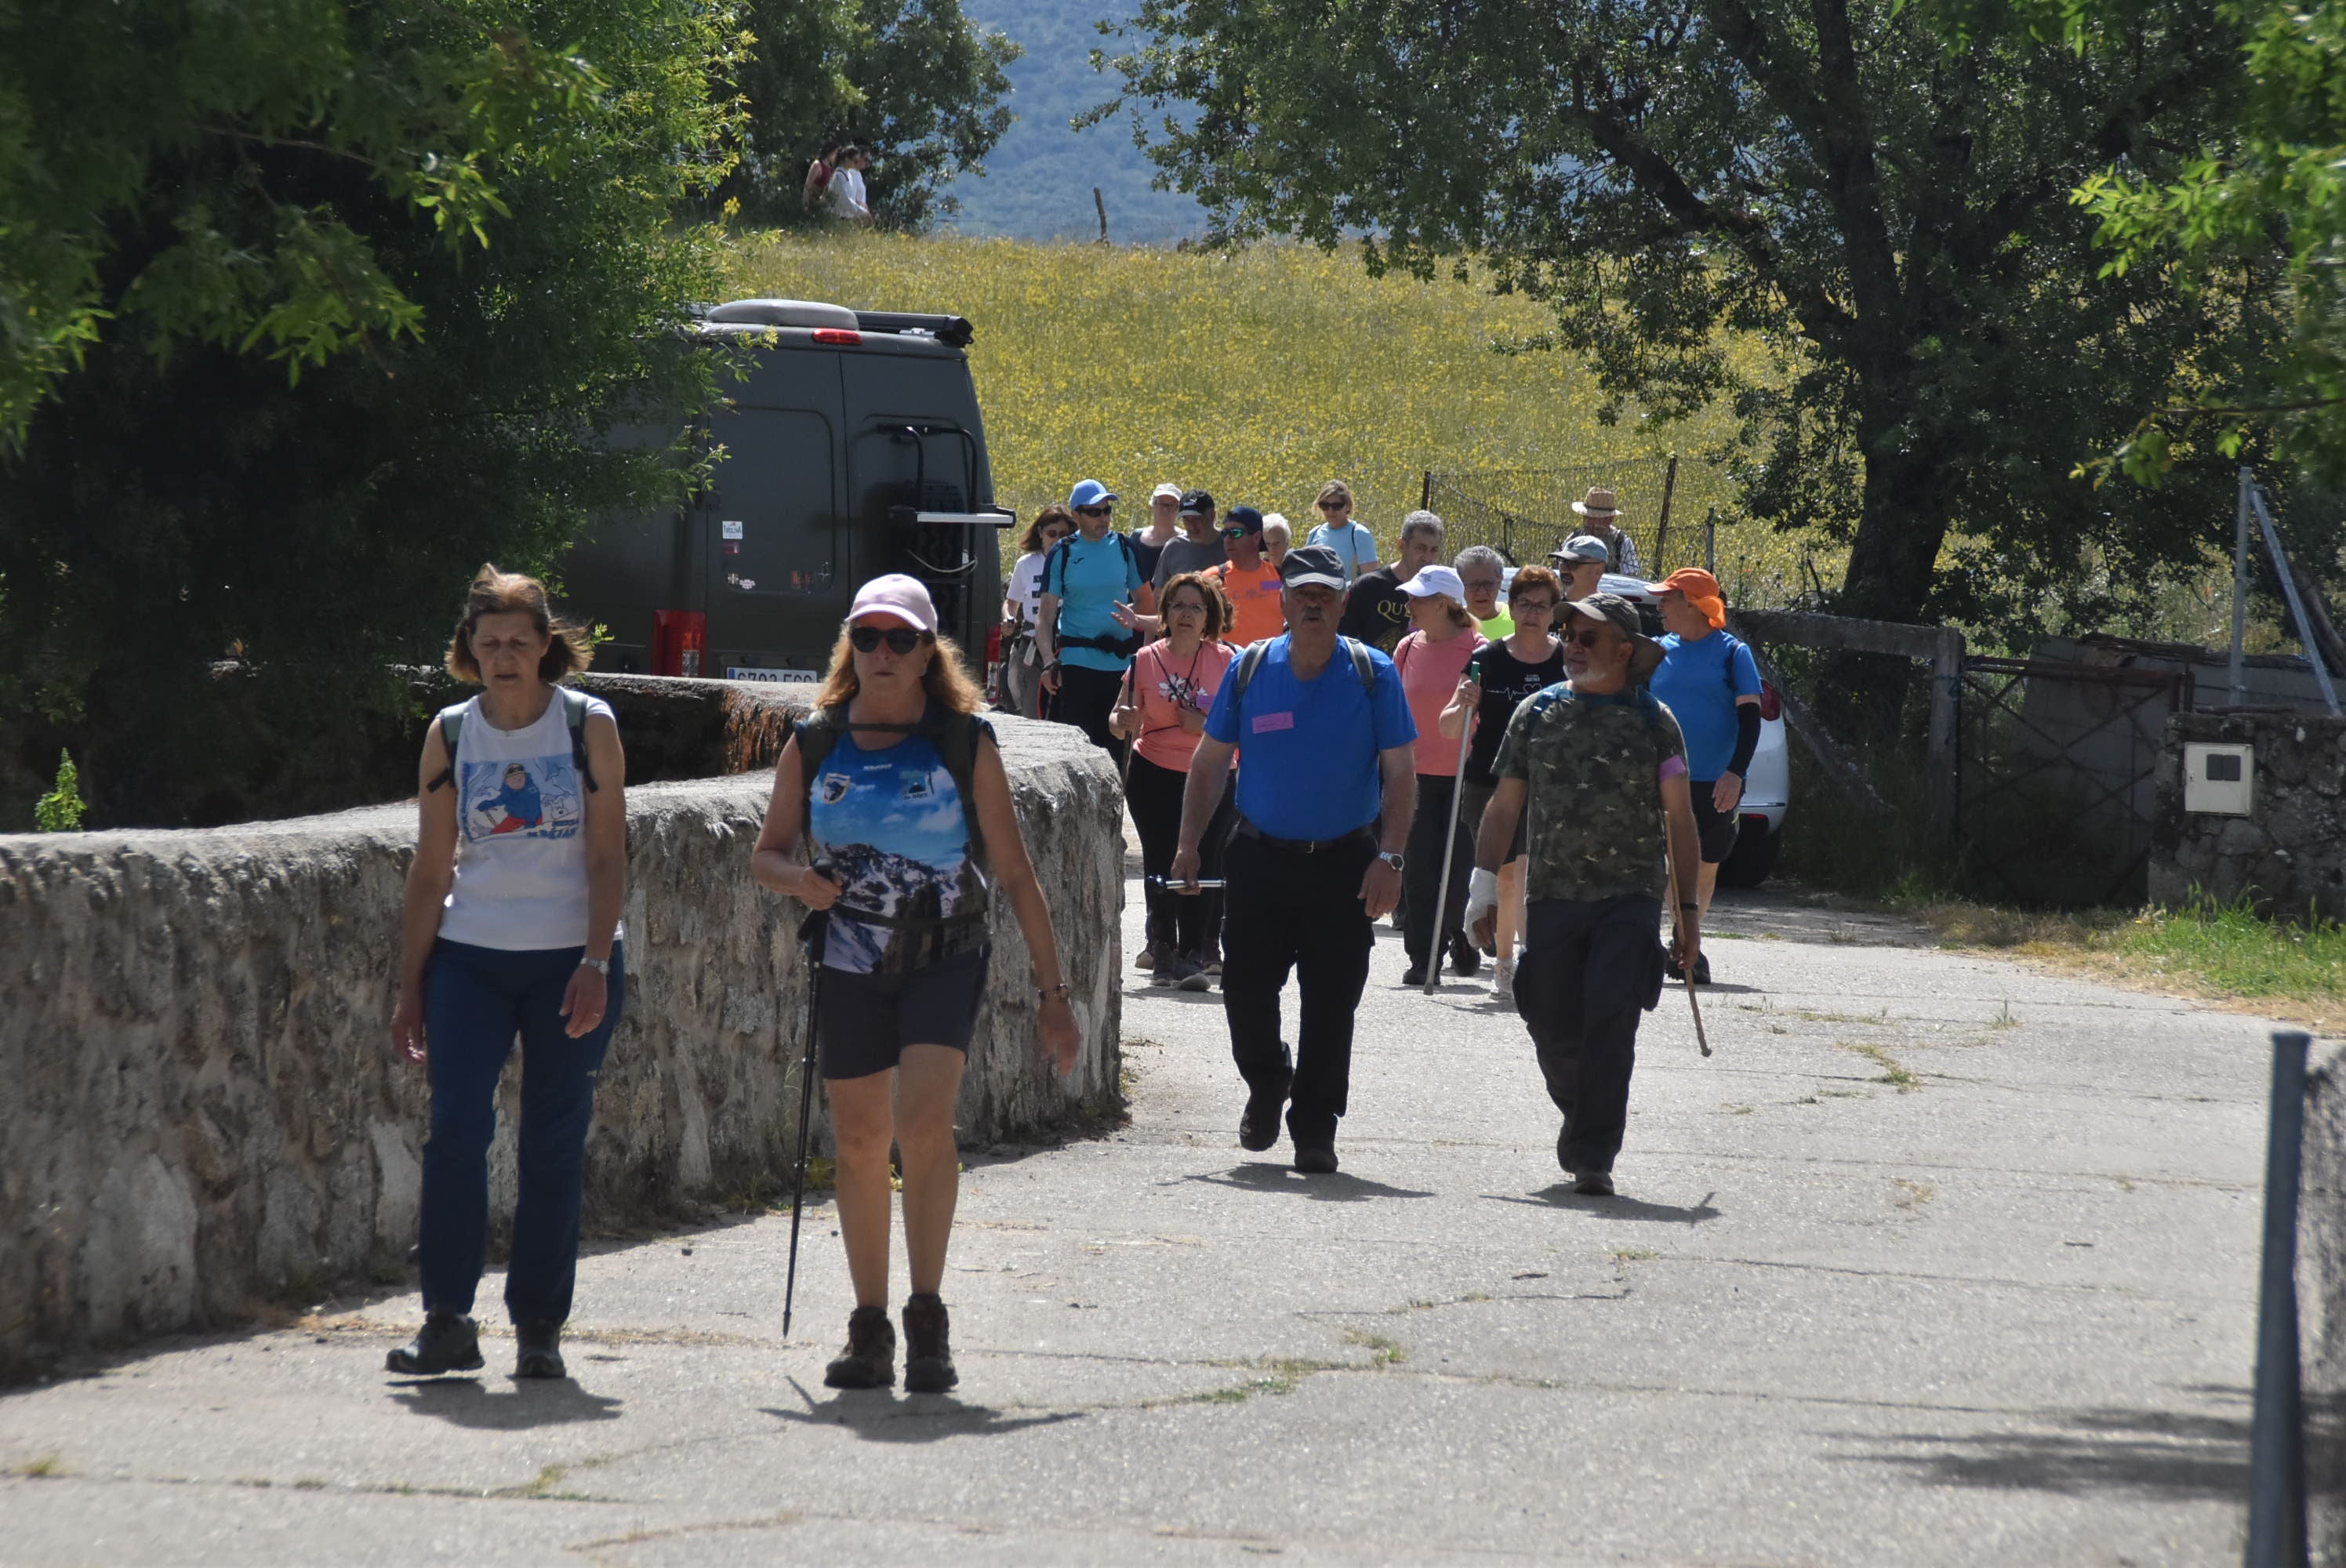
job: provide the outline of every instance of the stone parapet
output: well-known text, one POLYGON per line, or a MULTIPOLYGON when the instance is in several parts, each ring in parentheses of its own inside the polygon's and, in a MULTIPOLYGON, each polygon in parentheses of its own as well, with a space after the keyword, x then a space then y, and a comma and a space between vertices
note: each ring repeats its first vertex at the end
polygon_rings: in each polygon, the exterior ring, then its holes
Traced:
POLYGON ((2198 890, 2225 902, 2250 891, 2262 912, 2302 920, 2312 912, 2330 919, 2346 918, 2346 718, 2278 711, 2177 715, 2168 720, 2157 765, 2157 809, 2149 850, 2149 898, 2173 907, 2198 890), (2253 810, 2248 817, 2194 814, 2184 809, 2184 747, 2192 742, 2246 743, 2255 749, 2253 810))
MULTIPOLYGON (((213 830, 0 837, 0 1367, 33 1367, 65 1349, 239 1320, 260 1301, 292 1299, 337 1282, 398 1279, 414 1238, 428 1106, 424 1073, 394 1055, 387 1029, 396 983, 403 881, 414 843, 414 809, 408 804, 213 830)), ((746 871, 771 783, 763 771, 631 787, 626 950, 630 992, 603 1073, 587 1161, 589 1224, 689 1212, 705 1198, 770 1201, 785 1186, 795 1140, 808 976, 794 939, 801 909, 752 885, 746 871)), ((1022 825, 1049 903, 1086 1037, 1073 1079, 1058 1081, 1039 1054, 1027 953, 1005 900, 995 900, 992 980, 956 1120, 973 1145, 1034 1133, 1119 1105, 1119 915, 1123 895, 1120 789, 1104 756, 1063 726, 996 721, 1022 825)), ((617 701, 626 735, 648 707, 675 736, 692 729, 680 688, 725 709, 715 733, 741 765, 771 758, 787 699, 721 682, 582 681, 617 701)), ((505 1083, 492 1165, 493 1208, 510 1214, 516 1072, 505 1083)))

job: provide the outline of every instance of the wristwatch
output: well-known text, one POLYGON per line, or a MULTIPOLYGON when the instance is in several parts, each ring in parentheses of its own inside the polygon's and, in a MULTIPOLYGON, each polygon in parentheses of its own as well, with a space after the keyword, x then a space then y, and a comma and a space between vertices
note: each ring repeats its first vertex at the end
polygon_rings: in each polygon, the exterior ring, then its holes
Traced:
POLYGON ((579 962, 580 967, 592 969, 607 977, 609 970, 609 959, 604 958, 583 957, 579 962))
POLYGON ((1405 856, 1399 852, 1381 852, 1377 858, 1385 863, 1397 873, 1403 871, 1405 856))

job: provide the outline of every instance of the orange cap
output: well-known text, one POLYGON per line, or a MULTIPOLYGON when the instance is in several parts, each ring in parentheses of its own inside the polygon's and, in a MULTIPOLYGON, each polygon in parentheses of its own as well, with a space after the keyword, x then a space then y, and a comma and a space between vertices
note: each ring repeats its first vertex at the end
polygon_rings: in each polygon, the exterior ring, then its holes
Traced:
POLYGON ((1702 613, 1709 626, 1717 629, 1725 626, 1725 608, 1719 585, 1712 574, 1701 568, 1687 567, 1674 572, 1662 581, 1647 585, 1649 591, 1658 595, 1667 591, 1680 591, 1693 606, 1702 613))

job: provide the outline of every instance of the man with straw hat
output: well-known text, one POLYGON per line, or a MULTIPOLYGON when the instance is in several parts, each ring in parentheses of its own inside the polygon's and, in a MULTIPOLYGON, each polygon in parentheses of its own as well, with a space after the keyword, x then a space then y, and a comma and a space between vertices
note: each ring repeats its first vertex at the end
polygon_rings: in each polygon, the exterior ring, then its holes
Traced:
POLYGON ((1616 524, 1619 513, 1616 494, 1610 487, 1590 487, 1582 501, 1574 503, 1571 509, 1586 522, 1587 534, 1603 541, 1610 554, 1609 571, 1633 576, 1639 574, 1638 557, 1633 540, 1616 524))
POLYGON ((1563 649, 1567 678, 1520 704, 1510 721, 1494 768, 1498 782, 1480 824, 1465 916, 1475 939, 1487 941, 1494 926, 1500 869, 1520 818, 1528 809, 1525 947, 1515 974, 1515 1003, 1531 1034, 1550 1096, 1563 1115, 1556 1156, 1581 1195, 1612 1196, 1612 1168, 1623 1137, 1639 1013, 1657 1005, 1664 974, 1657 868, 1668 864, 1684 960, 1698 957, 1695 834, 1684 743, 1677 722, 1645 686, 1663 654, 1640 630, 1636 608, 1618 596, 1601 594, 1564 605, 1563 649))

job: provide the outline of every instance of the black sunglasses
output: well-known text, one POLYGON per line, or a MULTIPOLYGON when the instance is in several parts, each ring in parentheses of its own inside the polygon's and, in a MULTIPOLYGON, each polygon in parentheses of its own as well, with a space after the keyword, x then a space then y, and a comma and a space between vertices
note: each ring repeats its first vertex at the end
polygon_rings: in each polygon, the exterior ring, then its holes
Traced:
POLYGON ((900 656, 908 656, 925 640, 929 634, 913 628, 901 626, 884 628, 860 625, 850 628, 849 636, 852 647, 857 651, 866 653, 873 652, 884 639, 891 651, 900 656))
POLYGON ((1593 628, 1564 639, 1576 644, 1585 649, 1593 650, 1603 645, 1606 640, 1602 629, 1593 628))
POLYGON ((1339 511, 1346 509, 1352 504, 1349 502, 1321 501, 1315 504, 1319 509, 1325 511, 1339 511))
POLYGON ((1108 505, 1096 505, 1078 508, 1075 509, 1082 515, 1093 517, 1102 517, 1110 515, 1113 508, 1108 505))

